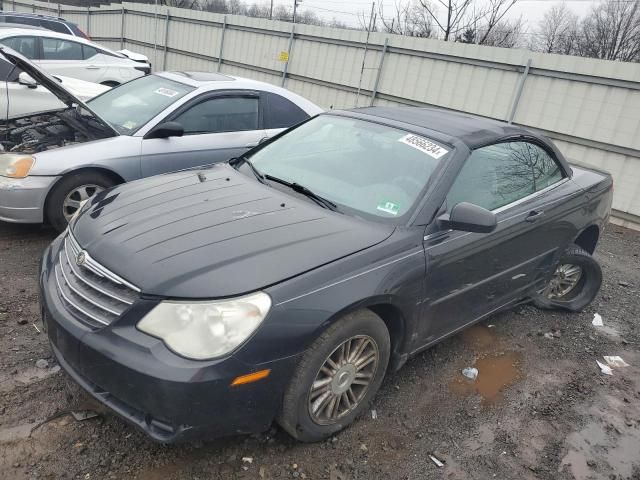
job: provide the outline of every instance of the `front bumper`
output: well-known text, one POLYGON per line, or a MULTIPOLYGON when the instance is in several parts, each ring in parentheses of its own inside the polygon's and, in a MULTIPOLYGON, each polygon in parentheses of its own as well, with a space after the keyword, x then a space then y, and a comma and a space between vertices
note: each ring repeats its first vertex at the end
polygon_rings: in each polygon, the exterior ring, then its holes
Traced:
POLYGON ((15 179, 0 176, 0 221, 16 223, 42 223, 44 220, 44 205, 46 197, 52 186, 58 178, 54 176, 30 176, 23 179, 15 179))
POLYGON ((299 357, 291 357, 253 365, 240 360, 234 356, 212 361, 194 361, 183 358, 169 351, 162 342, 137 330, 135 326, 139 319, 157 304, 157 300, 142 299, 108 327, 93 329, 76 319, 66 308, 58 296, 53 275, 50 275, 60 242, 56 240, 44 254, 40 277, 43 319, 54 354, 62 367, 76 382, 101 403, 157 441, 166 443, 236 434, 255 433, 268 429, 280 408, 283 392, 299 357), (272 370, 267 379, 231 388, 231 381, 238 376, 267 368, 272 370))

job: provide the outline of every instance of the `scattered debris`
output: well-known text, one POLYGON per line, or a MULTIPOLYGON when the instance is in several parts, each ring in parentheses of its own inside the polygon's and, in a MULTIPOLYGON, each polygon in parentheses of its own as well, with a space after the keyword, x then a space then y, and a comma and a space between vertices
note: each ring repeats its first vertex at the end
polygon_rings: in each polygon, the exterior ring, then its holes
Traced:
POLYGON ((496 326, 494 324, 490 324, 486 327, 490 328, 494 328, 496 326))
POLYGON ((602 363, 597 360, 596 361, 596 362, 600 368, 602 373, 606 375, 613 375, 613 371, 612 370, 609 366, 602 363))
POLYGON ((28 323, 28 321, 27 320, 23 318, 19 318, 17 321, 18 324, 20 325, 24 325, 28 323))
POLYGON ((40 359, 36 361, 36 367, 42 369, 47 369, 49 365, 47 360, 43 359, 40 359))
POLYGON ((39 335, 41 332, 40 330, 35 323, 32 324, 32 325, 39 335))
POLYGON ((429 455, 429 457, 438 468, 442 468, 444 465, 445 464, 433 455, 429 455))
POLYGON ((478 376, 479 372, 477 368, 469 367, 467 367, 462 370, 462 374, 467 378, 471 380, 475 380, 478 376))
POLYGON ((594 316, 592 323, 593 326, 603 326, 603 321, 601 315, 600 315, 597 313, 595 313, 594 316))
POLYGON ((260 478, 265 478, 266 471, 264 466, 261 466, 259 470, 259 474, 260 478))
POLYGON ((376 420, 378 417, 377 412, 374 408, 374 410, 371 410, 371 416, 373 420, 376 420))
POLYGON ((603 356, 604 360, 612 367, 628 367, 629 365, 619 356, 603 356))
POLYGON ((555 338, 559 338, 561 337, 561 333, 559 329, 552 329, 551 331, 544 334, 544 337, 547 338, 551 339, 555 338))
POLYGON ((360 450, 364 453, 368 452, 368 448, 365 444, 361 444, 360 449, 360 450))
POLYGON ((76 421, 83 421, 92 418, 98 417, 100 415, 94 411, 88 410, 84 410, 86 411, 71 411, 71 414, 76 421))
POLYGON ((252 464, 253 462, 253 458, 251 457, 242 457, 242 461, 243 463, 247 463, 252 464))
POLYGON ((624 281, 619 281, 618 284, 619 285, 623 287, 629 287, 632 285, 628 282, 624 281))

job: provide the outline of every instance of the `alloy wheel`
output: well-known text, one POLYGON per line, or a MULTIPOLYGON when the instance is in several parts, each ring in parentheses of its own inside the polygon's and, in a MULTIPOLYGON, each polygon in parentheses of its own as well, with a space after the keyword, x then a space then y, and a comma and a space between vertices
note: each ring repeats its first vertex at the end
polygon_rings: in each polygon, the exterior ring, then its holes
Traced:
POLYGON ((69 222, 78 209, 82 206, 83 202, 91 198, 96 194, 105 190, 105 188, 94 184, 85 184, 77 187, 70 191, 65 198, 63 204, 63 214, 68 223, 69 222))
POLYGON ((379 363, 380 357, 378 347, 374 339, 365 335, 358 335, 347 340, 337 347, 326 359, 317 374, 308 394, 308 407, 311 418, 316 424, 325 425, 334 424, 341 418, 349 414, 355 410, 365 396, 375 376, 379 363))
POLYGON ((562 264, 557 267, 545 291, 545 295, 550 299, 559 299, 565 296, 575 289, 583 275, 583 271, 580 266, 571 264, 562 264))

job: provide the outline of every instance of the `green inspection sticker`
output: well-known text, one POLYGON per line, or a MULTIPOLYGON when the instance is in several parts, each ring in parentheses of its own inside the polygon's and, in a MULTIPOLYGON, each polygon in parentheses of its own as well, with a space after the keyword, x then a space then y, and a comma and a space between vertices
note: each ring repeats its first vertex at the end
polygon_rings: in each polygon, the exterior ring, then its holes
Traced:
POLYGON ((400 205, 389 201, 383 201, 377 205, 377 210, 394 215, 398 215, 400 209, 400 205))

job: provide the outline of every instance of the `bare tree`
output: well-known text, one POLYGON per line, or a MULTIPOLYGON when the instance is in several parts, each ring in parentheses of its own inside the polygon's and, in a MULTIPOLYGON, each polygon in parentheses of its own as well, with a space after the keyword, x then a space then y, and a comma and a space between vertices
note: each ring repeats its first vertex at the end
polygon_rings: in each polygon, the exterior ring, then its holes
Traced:
POLYGON ((566 54, 573 53, 576 47, 576 42, 579 35, 578 30, 578 19, 576 15, 570 11, 566 4, 553 5, 549 10, 547 10, 538 25, 534 42, 532 46, 537 50, 547 53, 562 53, 566 54))
POLYGON ((502 20, 495 24, 488 32, 482 32, 482 38, 481 42, 483 45, 507 48, 515 48, 519 46, 525 29, 526 29, 524 20, 520 16, 518 19, 508 20, 502 20))
POLYGON ((581 47, 582 55, 603 59, 627 61, 640 61, 640 0, 604 0, 598 5, 594 7, 584 20, 582 24, 582 31, 583 41, 581 47))
POLYGON ((162 0, 160 4, 172 7, 190 9, 200 9, 200 4, 198 0, 162 0))
POLYGON ((512 24, 512 28, 508 28, 509 24, 503 21, 504 17, 515 4, 517 0, 489 0, 483 10, 480 11, 478 18, 481 22, 483 32, 480 36, 478 44, 488 44, 487 41, 496 27, 501 24, 501 29, 505 32, 516 33, 517 29, 515 28, 516 24, 512 24))
POLYGON ((420 4, 437 27, 440 32, 442 39, 446 41, 455 40, 456 36, 468 28, 475 19, 469 17, 472 11, 473 0, 435 0, 445 9, 445 13, 444 17, 439 16, 436 7, 426 0, 419 0, 420 4))
POLYGON ((379 16, 382 26, 382 30, 389 33, 417 37, 430 38, 433 34, 433 22, 431 17, 421 4, 410 2, 404 2, 400 3, 396 1, 394 7, 394 12, 392 17, 386 17, 384 7, 381 1, 379 8, 379 16))

